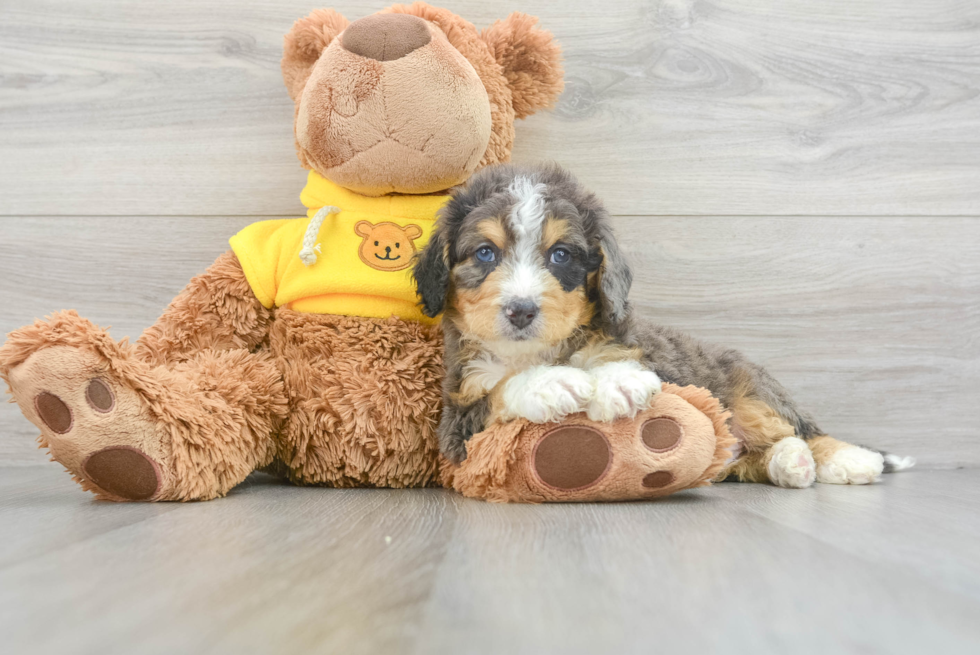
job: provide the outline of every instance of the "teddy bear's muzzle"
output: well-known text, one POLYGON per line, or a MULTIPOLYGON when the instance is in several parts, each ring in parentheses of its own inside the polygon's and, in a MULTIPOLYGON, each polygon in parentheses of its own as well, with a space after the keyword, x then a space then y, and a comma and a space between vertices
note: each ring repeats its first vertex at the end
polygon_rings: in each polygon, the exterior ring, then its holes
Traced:
POLYGON ((305 86, 296 117, 295 134, 305 162, 327 179, 350 190, 371 196, 393 193, 419 194, 443 191, 465 180, 476 169, 488 148, 492 127, 491 106, 486 88, 470 62, 448 40, 440 30, 418 17, 401 14, 378 14, 355 21, 322 53, 305 86))
POLYGON ((406 14, 393 14, 376 14, 359 19, 350 24, 343 32, 342 44, 345 49, 355 54, 382 62, 397 60, 426 45, 432 40, 426 21, 418 17, 406 14))

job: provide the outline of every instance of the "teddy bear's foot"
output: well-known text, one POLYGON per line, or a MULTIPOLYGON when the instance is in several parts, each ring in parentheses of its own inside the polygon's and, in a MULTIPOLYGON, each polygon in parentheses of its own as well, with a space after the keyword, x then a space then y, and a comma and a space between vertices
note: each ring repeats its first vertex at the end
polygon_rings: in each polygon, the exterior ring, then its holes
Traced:
POLYGON ((697 484, 714 460, 716 447, 715 432, 711 420, 677 395, 656 395, 648 408, 632 419, 622 419, 609 423, 592 422, 554 427, 539 438, 526 462, 530 470, 529 487, 537 487, 546 500, 622 500, 662 496, 697 484))
POLYGON ((608 423, 593 422, 583 414, 573 415, 558 425, 521 423, 516 427, 498 426, 473 437, 468 447, 468 457, 455 473, 454 486, 464 494, 500 501, 523 502, 596 501, 632 500, 663 496, 685 488, 707 484, 722 468, 734 442, 725 424, 727 414, 705 390, 672 387, 673 392, 660 393, 652 399, 648 407, 634 418, 624 418, 608 423))
POLYGON ((53 346, 37 351, 9 372, 8 377, 13 396, 27 418, 41 430, 40 442, 50 450, 52 458, 66 467, 84 487, 107 499, 118 500, 154 500, 170 495, 172 479, 165 473, 171 470, 171 447, 165 431, 149 415, 139 394, 111 371, 110 361, 93 352, 65 346, 53 346))
POLYGON ((221 496, 256 468, 271 461, 273 421, 286 412, 281 383, 272 365, 245 351, 207 352, 172 369, 151 366, 134 359, 132 345, 114 343, 106 332, 72 313, 66 312, 11 333, 0 351, 0 370, 24 415, 41 430, 40 445, 49 449, 52 458, 66 467, 83 487, 104 499, 137 501, 206 499, 221 496))

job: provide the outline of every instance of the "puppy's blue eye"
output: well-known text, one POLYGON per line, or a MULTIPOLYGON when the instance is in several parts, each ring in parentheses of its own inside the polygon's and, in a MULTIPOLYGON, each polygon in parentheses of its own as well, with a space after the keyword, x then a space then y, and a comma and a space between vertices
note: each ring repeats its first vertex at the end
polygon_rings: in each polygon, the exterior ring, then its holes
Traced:
POLYGON ((475 254, 477 260, 481 262, 487 263, 495 261, 495 254, 492 248, 485 246, 478 249, 475 254))
POLYGON ((567 250, 560 248, 553 250, 551 257, 551 263, 556 264, 565 264, 569 262, 571 258, 570 254, 567 250))

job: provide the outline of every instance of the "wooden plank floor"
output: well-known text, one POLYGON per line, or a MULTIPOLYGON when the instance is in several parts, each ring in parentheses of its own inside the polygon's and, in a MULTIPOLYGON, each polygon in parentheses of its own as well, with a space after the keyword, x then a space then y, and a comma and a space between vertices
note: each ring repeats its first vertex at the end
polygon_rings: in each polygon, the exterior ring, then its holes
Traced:
POLYGON ((468 500, 441 490, 338 490, 294 487, 257 475, 225 499, 197 504, 114 504, 94 501, 55 466, 0 468, 0 629, 6 653, 78 653, 584 653, 975 653, 980 651, 980 525, 975 518, 980 495, 980 470, 915 471, 886 477, 882 484, 868 487, 817 486, 800 492, 759 485, 724 484, 649 503, 602 505, 503 506, 468 500))

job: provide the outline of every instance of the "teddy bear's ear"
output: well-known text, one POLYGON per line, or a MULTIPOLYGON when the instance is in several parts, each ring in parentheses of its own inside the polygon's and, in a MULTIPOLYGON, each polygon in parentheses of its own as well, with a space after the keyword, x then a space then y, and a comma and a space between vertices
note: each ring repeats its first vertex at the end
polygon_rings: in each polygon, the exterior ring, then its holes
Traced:
POLYGON ((323 51, 350 23, 344 16, 331 9, 315 10, 306 17, 296 21, 285 37, 284 50, 281 66, 284 81, 291 98, 295 101, 299 98, 313 68, 323 51))
POLYGON ((481 33, 481 38, 487 43, 497 62, 502 68, 513 95, 513 104, 516 118, 523 118, 539 110, 552 105, 563 89, 563 73, 561 65, 561 50, 551 33, 537 27, 537 18, 516 11, 503 20, 498 21, 481 33))

